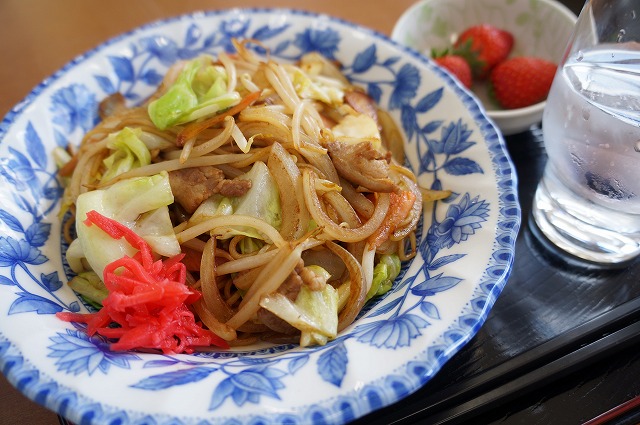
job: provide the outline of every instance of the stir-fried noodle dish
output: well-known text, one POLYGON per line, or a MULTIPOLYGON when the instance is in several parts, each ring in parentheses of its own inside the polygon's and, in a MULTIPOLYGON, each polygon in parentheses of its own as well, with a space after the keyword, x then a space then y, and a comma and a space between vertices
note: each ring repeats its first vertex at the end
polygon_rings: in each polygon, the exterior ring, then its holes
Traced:
POLYGON ((84 136, 80 146, 54 152, 65 187, 62 212, 65 236, 70 244, 65 257, 75 275, 69 285, 96 309, 93 313, 61 312, 57 317, 82 325, 88 334, 109 338, 112 350, 148 350, 175 353, 244 345, 262 341, 308 345, 324 344, 352 323, 368 300, 390 290, 403 262, 416 255, 415 229, 422 215, 423 202, 448 195, 420 189, 414 174, 403 165, 402 137, 392 120, 361 88, 353 86, 340 71, 340 65, 317 54, 307 54, 294 65, 256 54, 250 41, 235 41, 236 54, 205 55, 173 64, 154 94, 141 105, 128 106, 121 94, 113 94, 100 103, 100 123, 84 136))

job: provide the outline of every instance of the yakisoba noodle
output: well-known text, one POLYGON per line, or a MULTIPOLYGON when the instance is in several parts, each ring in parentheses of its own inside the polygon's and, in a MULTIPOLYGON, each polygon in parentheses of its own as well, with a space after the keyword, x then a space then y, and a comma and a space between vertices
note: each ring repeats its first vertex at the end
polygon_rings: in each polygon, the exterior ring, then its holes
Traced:
MULTIPOLYGON (((104 266, 113 259, 108 246, 96 248, 96 241, 83 233, 86 212, 98 204, 106 207, 101 213, 135 230, 152 245, 155 259, 185 252, 186 283, 203 296, 188 306, 203 325, 233 346, 258 341, 297 341, 302 345, 323 344, 354 321, 368 299, 388 291, 401 263, 415 255, 415 229, 422 213, 422 202, 449 194, 419 189, 414 174, 402 165, 402 137, 390 118, 359 88, 350 84, 334 63, 317 54, 308 54, 295 64, 281 63, 254 53, 249 42, 235 42, 237 53, 204 56, 172 65, 156 92, 141 106, 127 107, 122 96, 114 94, 100 104, 101 123, 85 135, 79 148, 71 153, 59 173, 65 178, 64 209, 77 217, 68 221, 69 263, 85 281, 94 273, 102 296, 94 296, 77 278, 70 285, 99 308, 104 292, 99 283, 104 266), (168 201, 158 201, 159 195, 146 195, 163 187, 170 188, 168 201), (145 195, 154 206, 145 210, 145 195), (74 240, 73 223, 79 236, 74 240)), ((130 256, 132 250, 121 243, 115 247, 130 256)))

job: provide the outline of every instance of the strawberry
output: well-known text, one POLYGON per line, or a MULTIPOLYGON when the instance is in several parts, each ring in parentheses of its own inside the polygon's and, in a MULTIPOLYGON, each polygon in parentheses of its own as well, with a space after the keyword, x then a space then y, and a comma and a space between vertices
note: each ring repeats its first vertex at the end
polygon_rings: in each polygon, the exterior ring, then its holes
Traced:
POLYGON ((472 68, 473 75, 480 79, 485 79, 489 74, 493 67, 507 58, 513 48, 514 40, 513 35, 509 32, 489 24, 483 24, 470 27, 462 32, 454 44, 454 52, 466 58, 472 68))
POLYGON ((468 88, 471 88, 472 82, 472 72, 470 67, 466 60, 462 57, 457 55, 445 54, 445 55, 434 58, 434 61, 440 66, 446 69, 458 78, 461 83, 468 88))
POLYGON ((543 101, 547 97, 558 65, 544 59, 533 57, 515 57, 506 60, 495 66, 490 75, 491 89, 494 97, 503 108, 509 109, 525 107, 543 101))

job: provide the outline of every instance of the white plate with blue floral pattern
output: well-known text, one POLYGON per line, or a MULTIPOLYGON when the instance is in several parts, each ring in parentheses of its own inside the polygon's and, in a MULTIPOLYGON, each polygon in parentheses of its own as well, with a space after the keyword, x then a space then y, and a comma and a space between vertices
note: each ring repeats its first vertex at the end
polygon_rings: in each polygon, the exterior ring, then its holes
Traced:
POLYGON ((253 9, 204 12, 153 23, 111 40, 77 58, 38 86, 0 123, 0 366, 10 382, 32 399, 74 422, 136 424, 344 423, 398 401, 428 382, 449 358, 475 335, 505 284, 513 264, 515 239, 520 225, 515 173, 500 134, 473 96, 425 58, 375 32, 337 19, 299 11, 253 9), (178 59, 230 49, 231 37, 258 39, 278 60, 293 61, 313 49, 342 63, 345 74, 391 112, 404 132, 407 161, 425 187, 452 189, 454 195, 427 208, 419 232, 418 256, 404 267, 391 292, 368 307, 350 327, 324 347, 302 348, 290 345, 188 355, 110 352, 107 341, 91 337, 54 316, 61 310, 84 311, 84 305, 64 283, 68 278, 58 214, 62 189, 51 154, 55 146, 76 142, 96 123, 98 101, 118 90, 131 102, 139 102, 153 91, 167 67, 178 59))

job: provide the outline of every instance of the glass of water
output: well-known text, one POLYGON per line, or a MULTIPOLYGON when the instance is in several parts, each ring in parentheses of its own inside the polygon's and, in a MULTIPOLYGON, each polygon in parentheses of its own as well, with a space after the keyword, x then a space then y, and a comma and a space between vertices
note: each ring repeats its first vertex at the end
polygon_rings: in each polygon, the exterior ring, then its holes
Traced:
POLYGON ((622 264, 640 254, 640 0, 587 0, 580 15, 563 60, 559 65, 543 114, 543 132, 548 161, 534 198, 533 215, 535 222, 544 235, 557 246, 575 256, 598 264, 622 264))

